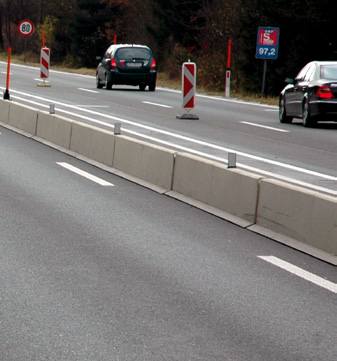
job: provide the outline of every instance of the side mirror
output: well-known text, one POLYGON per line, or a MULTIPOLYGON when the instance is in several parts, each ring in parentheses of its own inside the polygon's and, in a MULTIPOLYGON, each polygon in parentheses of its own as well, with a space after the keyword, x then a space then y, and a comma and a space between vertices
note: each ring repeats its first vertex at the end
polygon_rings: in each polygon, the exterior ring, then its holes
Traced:
POLYGON ((287 78, 286 77, 285 82, 289 84, 294 84, 294 79, 292 78, 287 78))

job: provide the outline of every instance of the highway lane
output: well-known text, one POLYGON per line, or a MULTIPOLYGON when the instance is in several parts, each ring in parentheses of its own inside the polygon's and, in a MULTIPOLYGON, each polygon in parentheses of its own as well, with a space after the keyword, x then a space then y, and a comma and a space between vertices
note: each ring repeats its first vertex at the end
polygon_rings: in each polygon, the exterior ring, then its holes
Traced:
MULTIPOLYGON (((109 129, 117 122, 121 123, 123 134, 129 135, 172 148, 189 152, 226 163, 229 152, 237 153, 238 167, 255 172, 259 174, 284 180, 332 195, 337 196, 337 169, 335 160, 337 151, 336 134, 337 124, 333 123, 322 124, 316 129, 304 129, 299 123, 282 125, 278 121, 277 108, 258 104, 248 103, 226 98, 197 95, 195 112, 201 118, 197 121, 176 119, 176 115, 182 113, 180 91, 159 88, 156 92, 141 92, 131 87, 119 87, 111 91, 95 88, 94 78, 59 72, 51 72, 50 76, 51 88, 35 86, 39 83, 39 69, 35 68, 13 65, 10 92, 13 99, 33 106, 47 110, 50 103, 55 104, 57 113, 75 119, 109 129)), ((0 69, 5 72, 5 63, 0 63, 0 69)))
POLYGON ((0 343, 1 361, 37 361, 41 360, 88 361, 162 361, 166 360, 235 361, 335 361, 337 354, 336 336, 337 326, 337 275, 334 267, 243 229, 204 212, 124 180, 55 150, 0 127, 0 343))

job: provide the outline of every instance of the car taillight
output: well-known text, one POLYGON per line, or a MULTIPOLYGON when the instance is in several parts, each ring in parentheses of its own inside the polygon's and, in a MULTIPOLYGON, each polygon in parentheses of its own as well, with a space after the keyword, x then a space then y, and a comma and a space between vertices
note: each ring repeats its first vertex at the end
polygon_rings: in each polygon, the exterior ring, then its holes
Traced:
POLYGON ((113 57, 111 60, 111 68, 116 69, 117 69, 117 64, 115 59, 113 57))
POLYGON ((154 58, 151 64, 151 68, 150 66, 151 69, 156 69, 156 62, 154 58))
POLYGON ((328 99, 334 98, 334 95, 331 90, 329 86, 328 85, 324 85, 320 87, 319 87, 316 93, 317 98, 328 99))

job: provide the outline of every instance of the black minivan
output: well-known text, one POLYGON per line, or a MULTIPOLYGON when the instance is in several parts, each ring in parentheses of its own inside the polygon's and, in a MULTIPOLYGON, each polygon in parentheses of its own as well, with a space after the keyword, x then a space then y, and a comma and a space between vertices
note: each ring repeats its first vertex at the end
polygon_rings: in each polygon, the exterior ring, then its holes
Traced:
POLYGON ((113 85, 128 85, 139 86, 139 89, 143 91, 148 85, 149 91, 155 91, 156 86, 157 66, 152 51, 148 46, 140 45, 119 44, 117 45, 111 45, 105 53, 103 58, 99 57, 97 58, 100 62, 96 71, 96 84, 97 88, 102 88, 111 89, 113 85))

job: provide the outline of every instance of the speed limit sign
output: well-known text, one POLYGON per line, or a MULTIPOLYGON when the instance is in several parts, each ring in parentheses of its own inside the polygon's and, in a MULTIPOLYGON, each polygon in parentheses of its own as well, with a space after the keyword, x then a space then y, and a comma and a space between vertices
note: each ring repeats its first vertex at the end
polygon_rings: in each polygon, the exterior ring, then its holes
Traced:
POLYGON ((18 26, 18 30, 20 34, 21 35, 25 37, 32 35, 34 31, 34 24, 29 20, 24 20, 20 22, 18 26))

